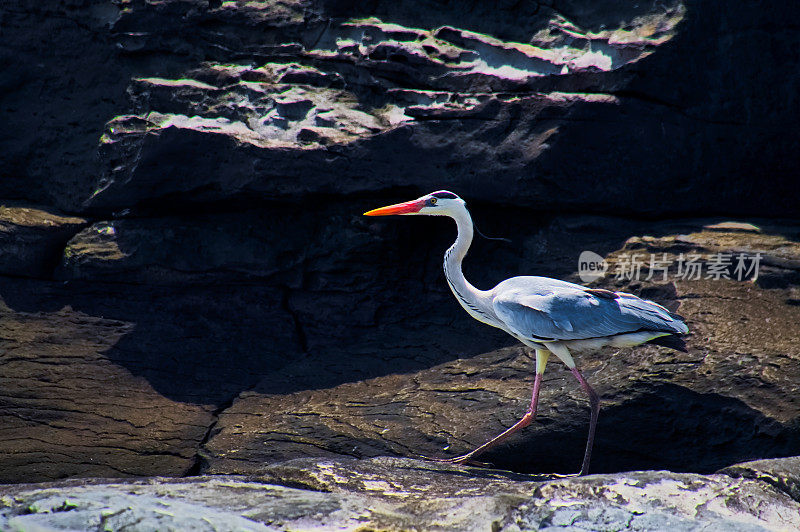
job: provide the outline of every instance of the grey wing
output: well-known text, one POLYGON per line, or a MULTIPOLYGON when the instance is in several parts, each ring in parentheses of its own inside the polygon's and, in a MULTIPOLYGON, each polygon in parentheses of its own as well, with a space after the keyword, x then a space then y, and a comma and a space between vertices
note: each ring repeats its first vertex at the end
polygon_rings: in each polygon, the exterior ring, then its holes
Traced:
POLYGON ((614 293, 610 296, 599 296, 578 285, 541 278, 516 278, 520 280, 502 290, 496 290, 493 299, 493 307, 496 314, 510 329, 525 337, 541 341, 586 339, 612 336, 637 331, 648 330, 679 334, 687 332, 686 324, 659 304, 625 293, 614 293))

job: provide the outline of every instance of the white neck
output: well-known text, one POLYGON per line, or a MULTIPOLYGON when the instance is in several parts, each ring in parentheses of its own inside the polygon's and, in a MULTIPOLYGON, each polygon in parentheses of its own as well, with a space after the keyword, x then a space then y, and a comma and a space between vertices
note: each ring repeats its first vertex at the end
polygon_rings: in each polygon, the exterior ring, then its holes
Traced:
POLYGON ((462 271, 462 262, 471 244, 473 237, 473 223, 470 215, 465 207, 449 214, 456 222, 458 233, 456 241, 445 253, 444 260, 444 272, 449 285, 456 298, 464 309, 477 320, 495 326, 500 326, 493 311, 489 292, 479 290, 466 280, 462 271))

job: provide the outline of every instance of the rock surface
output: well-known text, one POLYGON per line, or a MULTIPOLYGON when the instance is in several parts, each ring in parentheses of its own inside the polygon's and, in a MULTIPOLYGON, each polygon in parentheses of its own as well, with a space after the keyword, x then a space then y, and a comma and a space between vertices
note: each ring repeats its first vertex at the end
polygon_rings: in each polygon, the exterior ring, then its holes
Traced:
POLYGON ((771 484, 781 491, 788 493, 795 501, 800 501, 800 475, 798 475, 798 467, 800 463, 800 457, 789 457, 780 459, 760 460, 738 464, 725 468, 720 472, 731 476, 756 479, 771 484))
POLYGON ((44 277, 52 275, 54 269, 60 261, 66 243, 87 221, 81 218, 59 215, 40 208, 18 206, 13 205, 0 205, 0 275, 26 277, 44 277))
MULTIPOLYGON (((467 450, 513 423, 527 406, 532 376, 530 354, 500 333, 472 322, 452 299, 441 279, 438 252, 446 246, 447 233, 432 235, 419 219, 400 224, 365 222, 339 206, 319 207, 319 218, 299 225, 286 205, 271 212, 219 213, 154 220, 127 219, 85 227, 68 243, 54 281, 38 279, 3 281, 3 480, 46 480, 68 475, 179 475, 194 472, 251 474, 267 463, 303 456, 443 455, 467 450), (402 260, 402 250, 420 234, 425 252, 402 260), (343 247, 330 235, 346 226, 352 247, 343 247), (278 239, 277 235, 315 234, 314 240, 278 239)), ((581 248, 607 254, 611 265, 605 286, 633 291, 675 307, 690 321, 689 354, 651 347, 602 353, 580 363, 604 400, 593 470, 600 472, 652 468, 706 473, 742 460, 793 455, 800 449, 797 394, 800 356, 797 330, 798 225, 756 221, 758 229, 706 220, 647 223, 597 217, 529 219, 541 228, 532 232, 523 214, 503 234, 524 239, 518 247, 478 242, 464 268, 481 287, 518 272, 569 277, 581 248), (613 276, 623 254, 703 254, 738 251, 763 254, 757 281, 699 279, 637 283, 616 282, 613 276), (630 237, 646 226, 651 235, 630 237)), ((579 464, 588 415, 584 397, 568 372, 553 363, 546 374, 539 421, 485 459, 518 471, 573 472, 579 464)), ((476 206, 476 218, 488 209, 476 206)))
POLYGON ((444 4, 310 0, 274 2, 209 2, 202 0, 32 2, 17 0, 3 7, 2 118, 8 126, 2 140, 0 197, 13 197, 107 217, 126 208, 167 210, 179 203, 195 210, 210 202, 284 198, 296 200, 315 194, 389 193, 398 189, 456 188, 466 196, 542 209, 632 212, 640 214, 705 213, 795 215, 800 212, 793 198, 798 106, 798 37, 791 25, 799 13, 794 2, 765 6, 743 3, 722 11, 711 1, 617 2, 577 0, 508 3, 491 8, 475 1, 455 9, 444 4))
MULTIPOLYGON (((649 468, 710 472, 733 462, 760 457, 790 455, 800 448, 800 379, 800 340, 796 331, 800 316, 796 283, 800 250, 796 239, 800 225, 763 225, 758 233, 699 220, 649 225, 655 236, 630 237, 621 249, 609 254, 609 280, 603 286, 640 293, 678 308, 689 324, 688 354, 651 346, 604 353, 577 361, 602 397, 603 406, 595 450, 594 472, 649 468), (661 282, 662 272, 646 282, 647 268, 642 268, 641 282, 615 281, 623 257, 637 254, 646 262, 651 255, 672 265, 671 278, 677 277, 678 254, 703 256, 703 278, 661 282), (718 253, 744 252, 764 255, 756 282, 752 272, 740 282, 730 267, 732 279, 707 279, 709 261, 718 253)), ((204 450, 210 473, 250 473, 262 462, 309 455, 353 454, 366 457, 384 454, 440 456, 468 451, 514 423, 527 408, 533 375, 533 359, 520 345, 443 363, 418 371, 399 372, 367 380, 285 394, 274 393, 282 381, 311 380, 319 364, 291 364, 241 396, 221 416, 204 450)), ((578 469, 588 418, 585 397, 569 372, 556 363, 545 373, 538 421, 507 444, 484 456, 486 460, 514 470, 571 472, 578 469)), ((552 233, 544 242, 560 238, 552 233)))
MULTIPOLYGON (((465 4, 289 0, 280 2, 15 0, 0 6, 0 174, 0 447, 0 479, 6 482, 50 480, 73 476, 180 475, 203 472, 256 473, 266 464, 301 456, 445 454, 464 450, 514 422, 528 402, 532 361, 509 337, 472 322, 454 302, 441 278, 440 263, 452 231, 432 220, 366 221, 361 211, 446 186, 465 196, 482 230, 514 239, 514 246, 477 241, 465 266, 467 276, 482 288, 516 273, 574 278, 577 256, 587 248, 608 256, 613 269, 631 253, 764 252, 757 281, 604 282, 678 307, 693 329, 686 356, 650 347, 581 361, 605 399, 594 470, 666 469, 705 473, 744 460, 800 454, 798 288, 800 230, 795 222, 757 218, 797 215, 795 168, 798 132, 798 6, 743 3, 721 10, 715 1, 607 2, 568 0, 551 3, 465 4)), ((517 471, 575 471, 586 430, 587 407, 570 377, 556 363, 547 374, 542 414, 537 425, 486 459, 517 471)))
POLYGON ((440 531, 481 530, 513 531, 538 529, 599 530, 685 530, 716 529, 748 531, 796 529, 800 524, 800 502, 765 482, 719 474, 707 476, 650 471, 554 480, 493 470, 473 470, 405 459, 379 458, 367 460, 295 460, 265 469, 259 477, 220 476, 167 479, 70 481, 43 485, 0 486, 0 526, 6 530, 85 530, 89 529, 172 530, 425 530, 440 531))

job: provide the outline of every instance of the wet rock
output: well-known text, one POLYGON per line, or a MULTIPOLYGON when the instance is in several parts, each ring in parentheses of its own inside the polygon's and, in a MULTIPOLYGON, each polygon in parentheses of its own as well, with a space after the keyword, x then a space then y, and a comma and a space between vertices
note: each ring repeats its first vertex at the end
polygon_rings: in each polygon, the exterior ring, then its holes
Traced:
POLYGON ((117 480, 71 481, 41 485, 1 486, 0 524, 5 528, 90 529, 95 527, 149 529, 244 530, 374 529, 397 530, 420 529, 442 531, 469 530, 583 529, 692 530, 703 527, 733 530, 793 529, 800 525, 797 502, 764 482, 721 475, 704 476, 653 471, 554 480, 499 471, 479 470, 402 459, 379 458, 370 460, 297 460, 266 469, 260 477, 195 477, 187 479, 156 478, 125 482, 117 480))

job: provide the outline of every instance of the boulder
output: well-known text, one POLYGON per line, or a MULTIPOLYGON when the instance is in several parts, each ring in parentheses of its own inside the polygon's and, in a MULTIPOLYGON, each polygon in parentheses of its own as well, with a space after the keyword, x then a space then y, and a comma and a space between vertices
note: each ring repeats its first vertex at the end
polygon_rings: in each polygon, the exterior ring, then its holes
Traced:
MULTIPOLYGON (((165 360, 155 356, 162 368, 156 368, 152 358, 138 358, 136 350, 125 350, 125 338, 136 330, 137 324, 112 311, 113 317, 102 317, 103 311, 87 311, 86 300, 69 296, 62 283, 3 279, 0 286, 3 296, 0 312, 2 326, 0 416, 2 423, 0 442, 0 479, 4 482, 36 481, 74 476, 123 476, 141 474, 185 474, 195 463, 196 448, 205 436, 215 407, 199 401, 195 403, 177 401, 160 394, 158 380, 174 380, 163 371, 165 360), (128 368, 118 360, 128 358, 128 368)), ((133 308, 142 305, 141 294, 107 295, 102 285, 85 286, 84 298, 94 298, 94 304, 133 308)), ((155 299, 149 298, 143 307, 151 307, 155 299)), ((184 364, 173 361, 175 371, 184 364)))

